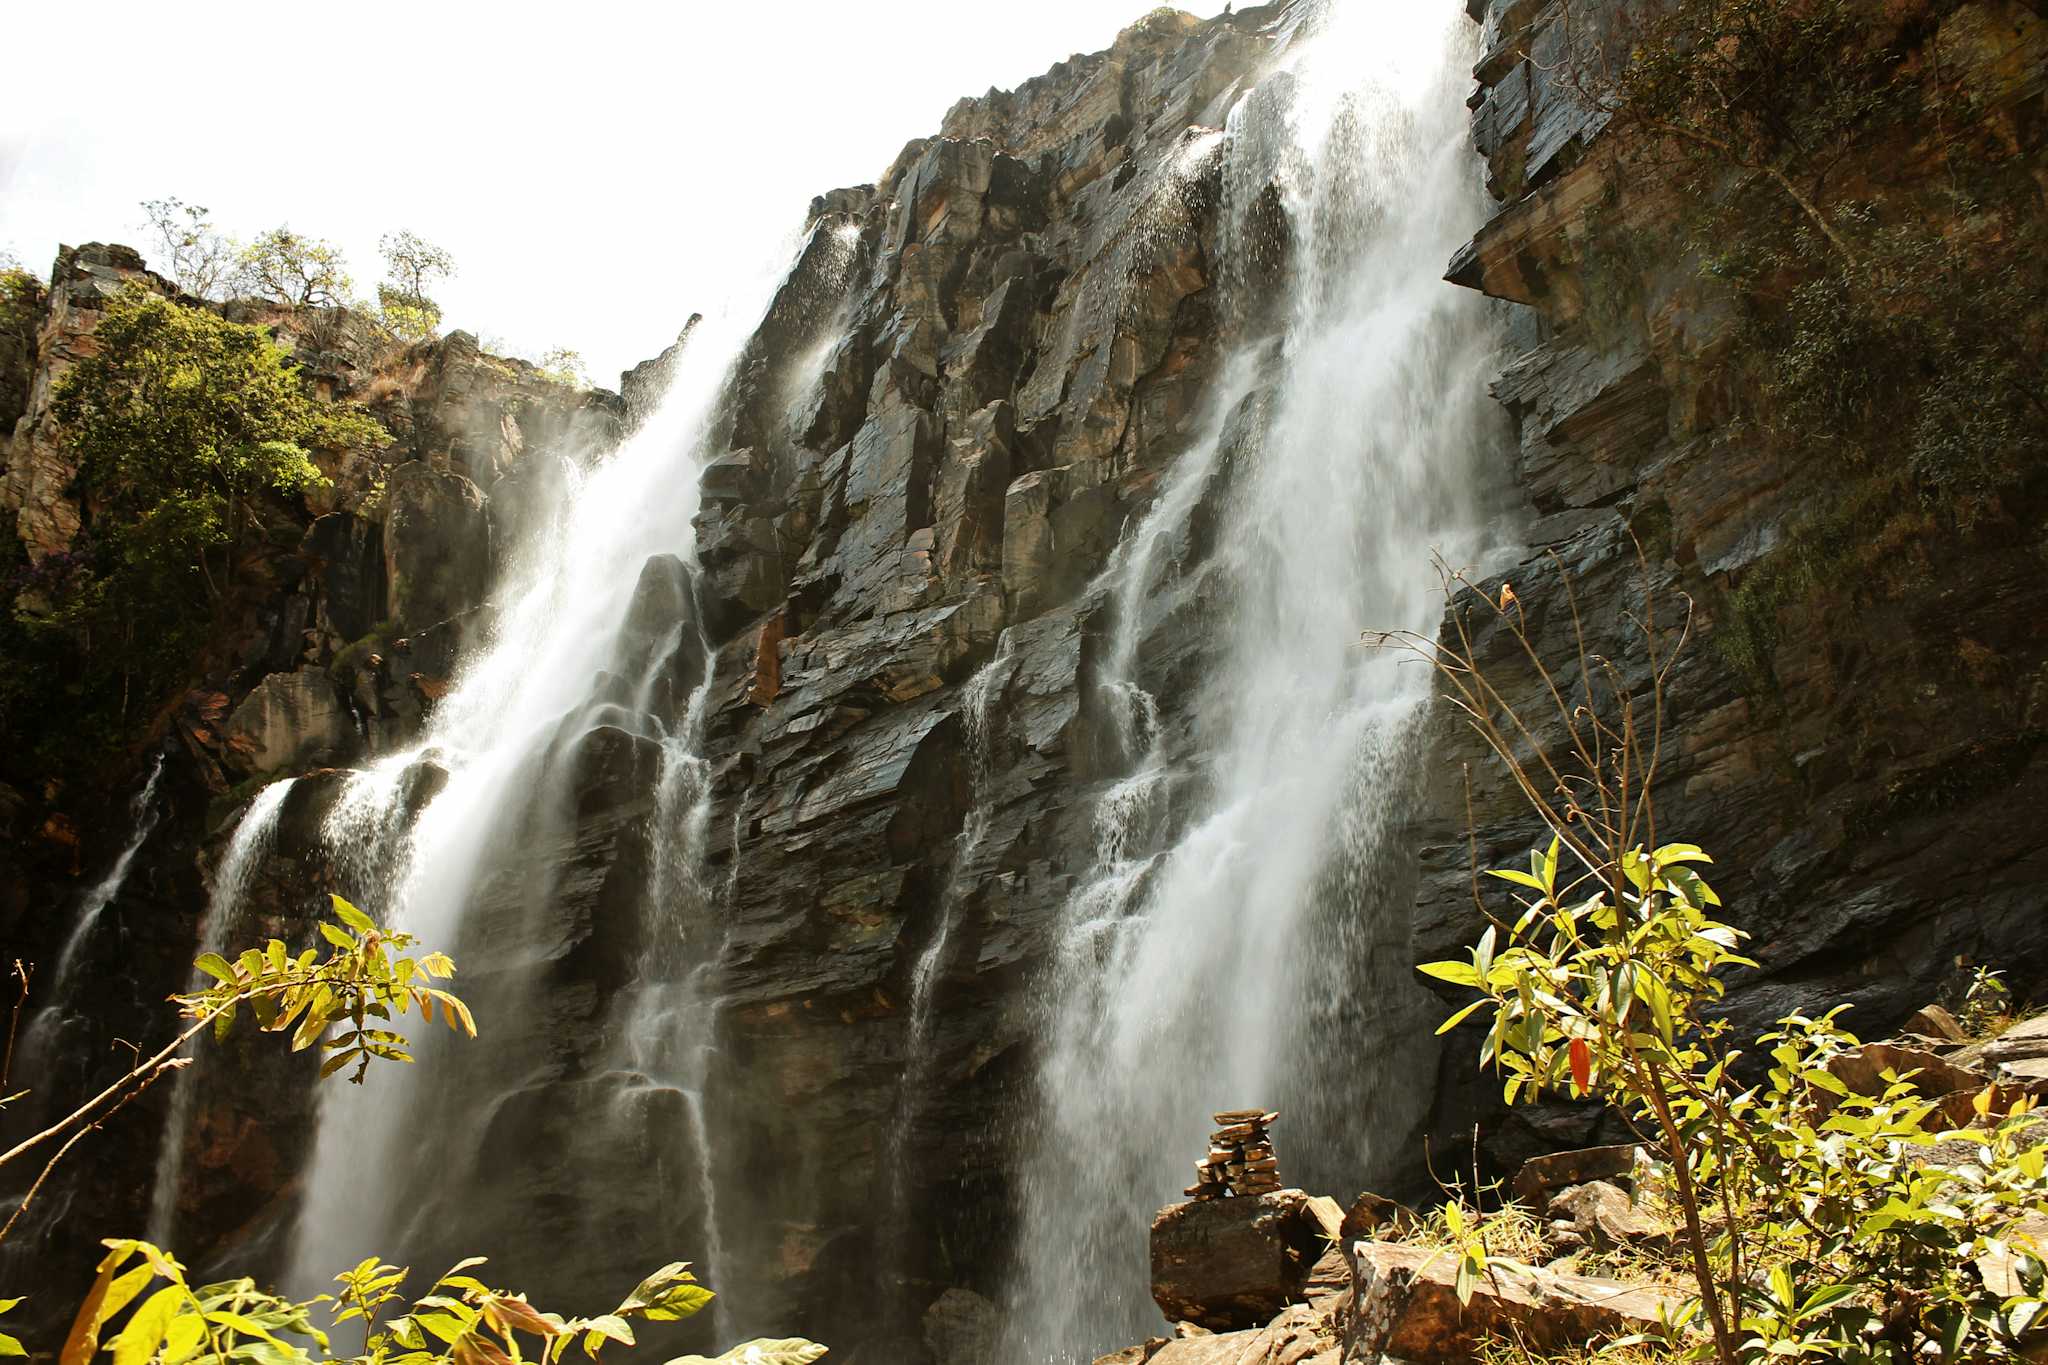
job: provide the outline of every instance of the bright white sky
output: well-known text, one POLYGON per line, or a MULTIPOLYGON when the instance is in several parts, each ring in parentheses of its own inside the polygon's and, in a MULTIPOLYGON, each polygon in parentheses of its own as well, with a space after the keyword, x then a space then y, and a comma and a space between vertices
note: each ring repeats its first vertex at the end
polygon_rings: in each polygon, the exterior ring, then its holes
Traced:
MULTIPOLYGON (((713 303, 734 257, 793 230, 814 193, 875 179, 909 138, 931 134, 956 98, 1018 83, 1073 53, 1099 50, 1154 0, 607 0, 373 3, 204 0, 168 23, 161 0, 118 0, 83 11, 61 0, 28 0, 7 19, 10 72, 0 84, 0 246, 42 274, 60 243, 119 240, 146 250, 139 200, 173 195, 211 208, 215 224, 243 238, 281 222, 344 246, 361 294, 374 295, 379 233, 406 226, 453 252, 461 273, 439 291, 448 325, 495 337, 529 355, 560 344, 581 350, 597 383, 666 346, 690 311, 713 303)), ((1220 12, 1222 0, 1198 0, 1198 13, 1220 12)))

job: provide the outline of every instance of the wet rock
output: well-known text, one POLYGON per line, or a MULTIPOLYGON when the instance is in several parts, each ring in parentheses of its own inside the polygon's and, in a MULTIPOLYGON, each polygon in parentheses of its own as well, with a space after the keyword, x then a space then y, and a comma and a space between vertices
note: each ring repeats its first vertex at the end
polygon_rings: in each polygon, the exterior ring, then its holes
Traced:
POLYGON ((1218 1332, 1264 1323, 1298 1297, 1321 1253, 1320 1230, 1307 1208, 1308 1197, 1295 1189, 1257 1196, 1171 1204, 1155 1218, 1151 1231, 1152 1296, 1170 1321, 1189 1321, 1218 1332))
POLYGON ((1357 1296, 1345 1331, 1344 1358, 1347 1362, 1375 1362, 1384 1355, 1423 1365, 1454 1365, 1468 1360, 1488 1340, 1515 1339, 1532 1349, 1553 1350, 1606 1337, 1653 1329, 1681 1307, 1680 1298, 1643 1287, 1496 1262, 1478 1282, 1469 1303, 1461 1305, 1456 1290, 1456 1258, 1429 1249, 1365 1241, 1351 1248, 1357 1296))
POLYGON ((459 615, 482 602, 489 582, 491 536, 483 495, 474 483, 460 475, 438 471, 422 461, 411 461, 393 468, 387 477, 385 539, 386 618, 415 629, 459 615))
POLYGON ((230 762, 247 775, 289 773, 341 761, 357 743, 356 729, 341 697, 324 671, 302 670, 297 672, 270 674, 231 713, 223 730, 230 762))
POLYGON ((304 549, 321 589, 320 610, 323 623, 334 636, 346 642, 364 637, 385 617, 388 607, 381 525, 342 511, 317 518, 305 534, 304 549))
POLYGON ((966 1289, 948 1288, 927 1309, 922 1320, 922 1335, 935 1365, 994 1365, 1001 1323, 1001 1311, 987 1298, 966 1289))

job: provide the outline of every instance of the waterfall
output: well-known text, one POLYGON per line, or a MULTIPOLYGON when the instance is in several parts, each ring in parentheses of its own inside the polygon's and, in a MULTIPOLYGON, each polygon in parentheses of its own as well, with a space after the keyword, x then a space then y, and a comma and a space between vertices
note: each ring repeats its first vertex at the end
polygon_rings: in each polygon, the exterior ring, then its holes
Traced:
MULTIPOLYGON (((334 1270, 373 1253, 433 1270, 435 1258, 488 1248, 496 1275, 550 1292, 619 1292, 659 1262, 688 1256, 710 1280, 721 1266, 705 1082, 715 1049, 720 892, 701 882, 711 777, 699 753, 710 669, 694 588, 699 463, 723 450, 730 380, 792 258, 780 254, 758 270, 734 269, 730 299, 695 322, 670 362, 666 393, 613 453, 562 461, 566 496, 530 527, 500 576, 489 635, 470 649, 417 745, 351 777, 323 832, 370 912, 456 957, 458 989, 477 1011, 481 1042, 466 1045, 422 1032, 419 1067, 373 1067, 364 1086, 326 1086, 286 1281, 301 1293, 323 1289, 334 1270), (604 793, 616 843, 586 850, 592 831, 577 815, 594 790, 604 793), (603 984, 560 989, 551 974, 570 957, 603 984), (548 1180, 545 1190, 502 1181, 548 1180)), ((823 222, 823 259, 853 266, 843 225, 823 222)))
POLYGON ((969 766, 969 807, 955 840, 951 866, 936 905, 936 924, 912 966, 902 1069, 886 1157, 890 1202, 883 1231, 894 1258, 890 1272, 905 1277, 911 1258, 913 1173, 910 1167, 916 1126, 923 1115, 934 1063, 933 1012, 938 985, 948 968, 948 950, 968 900, 988 870, 979 863, 995 815, 999 792, 995 762, 995 712, 1017 664, 1011 635, 1006 631, 999 637, 995 653, 961 688, 960 720, 969 766))
MULTIPOLYGON (((289 779, 265 785, 249 803, 220 861, 202 923, 199 954, 222 953, 244 946, 237 942, 248 918, 243 912, 246 895, 273 844, 280 812, 297 779, 289 779)), ((202 1071, 207 1067, 208 1048, 202 1046, 195 1054, 195 1061, 172 1077, 171 1098, 152 1186, 147 1238, 157 1245, 169 1247, 175 1234, 179 1195, 191 1124, 202 1071)), ((194 971, 187 990, 197 989, 211 979, 194 971)))
POLYGON ((44 1076, 53 1034, 60 1030, 74 993, 79 966, 104 912, 119 898, 134 860, 155 829, 161 814, 154 802, 164 763, 161 752, 154 759, 146 781, 129 803, 130 838, 103 876, 80 898, 71 930, 62 945, 48 984, 48 1002, 25 1032, 18 1053, 19 1074, 44 1076))
POLYGON ((1175 470, 1104 576, 1113 630, 1091 698, 1123 750, 1124 772, 1098 799, 1095 865, 1071 893, 1039 998, 1041 1066, 1022 1145, 1012 1359, 1082 1361, 1153 1333, 1159 1320, 1147 1293, 1146 1229, 1154 1209, 1181 1196, 1215 1110, 1270 1104, 1284 1112, 1275 1135, 1288 1184, 1369 1177, 1412 1123, 1426 1049, 1387 1046, 1414 1006, 1399 887, 1381 848, 1415 772, 1410 740, 1430 686, 1425 672, 1356 647, 1365 629, 1433 629, 1442 606, 1431 554, 1462 563, 1480 550, 1480 469, 1491 435, 1484 387, 1493 344, 1483 304, 1440 281, 1443 264, 1484 212, 1466 148, 1461 95, 1472 41, 1456 7, 1328 3, 1300 27, 1265 78, 1235 106, 1226 129, 1222 239, 1228 250, 1251 194, 1273 185, 1286 215, 1287 285, 1274 336, 1246 336, 1211 399, 1207 433, 1175 470), (1188 602, 1217 637, 1209 673, 1189 697, 1147 688, 1139 642, 1188 602), (1208 504, 1219 519, 1212 553, 1182 556, 1195 509, 1208 504))
POLYGON ((124 885, 135 857, 156 827, 160 814, 154 801, 164 762, 161 752, 154 758, 147 780, 130 803, 131 837, 101 880, 90 889, 80 903, 75 924, 60 953, 51 985, 53 1005, 61 1003, 68 995, 80 955, 102 913, 115 901, 124 885))
MULTIPOLYGON (((88 1081, 96 1070, 85 1049, 66 1037, 81 1021, 84 988, 91 979, 81 979, 81 970, 107 910, 120 898, 135 859, 154 831, 162 815, 155 799, 165 760, 159 752, 142 787, 132 797, 127 808, 130 831, 128 840, 101 878, 79 898, 70 930, 44 983, 40 972, 31 980, 37 997, 46 1001, 33 1013, 14 1050, 11 1083, 27 1082, 28 1094, 7 1109, 4 1126, 6 1132, 34 1132, 47 1120, 52 1099, 70 1090, 70 1077, 88 1081)), ((12 1209, 0 1206, 0 1216, 12 1209)))

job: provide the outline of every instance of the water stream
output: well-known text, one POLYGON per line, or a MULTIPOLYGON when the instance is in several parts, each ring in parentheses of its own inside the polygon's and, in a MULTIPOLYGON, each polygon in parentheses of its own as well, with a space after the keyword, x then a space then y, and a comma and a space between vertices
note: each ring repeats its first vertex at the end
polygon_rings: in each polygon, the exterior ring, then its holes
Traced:
MULTIPOLYGON (((198 956, 243 946, 247 894, 273 845, 280 812, 297 779, 289 779, 264 786, 252 799, 234 831, 218 865, 201 927, 198 956)), ((170 1103, 152 1186, 147 1236, 156 1246, 174 1246, 179 1199, 196 1100, 208 1065, 209 1049, 203 1046, 194 1052, 194 1062, 172 1077, 170 1103)), ((196 989, 211 979, 194 971, 186 989, 196 989)))
POLYGON ((1226 226, 1268 182, 1277 187, 1289 230, 1287 290, 1278 339, 1249 336, 1211 401, 1210 429, 1127 542, 1107 581, 1115 629, 1095 699, 1122 732, 1127 773, 1098 799, 1096 864, 1071 895, 1040 1002, 1042 1060, 1025 1148, 1010 1359, 1084 1362, 1157 1329, 1145 1262, 1149 1216, 1187 1184, 1214 1109, 1277 1105, 1282 1177, 1303 1185, 1369 1176, 1413 1120, 1413 1057, 1378 1048, 1410 1001, 1399 890, 1377 856, 1414 776, 1410 740, 1429 686, 1425 674, 1355 646, 1365 629, 1432 629, 1442 605, 1431 554, 1462 564, 1478 553, 1492 336, 1483 304, 1440 283, 1442 264, 1483 215, 1458 98, 1471 61, 1469 32, 1457 14, 1422 6, 1331 3, 1309 17, 1272 70, 1233 110, 1223 143, 1226 226), (1167 699, 1146 679, 1140 643, 1188 601, 1218 636, 1212 667, 1193 696, 1167 699), (1191 565, 1174 554, 1203 498, 1222 508, 1214 553, 1191 565))
MULTIPOLYGON (((715 1275, 722 1254, 704 1081, 715 1049, 719 892, 701 881, 710 778, 699 752, 706 696, 703 627, 692 604, 699 463, 723 450, 728 382, 792 257, 780 251, 754 269, 735 268, 726 306, 705 312, 670 363, 666 393, 616 451, 563 458, 564 496, 531 526, 500 578, 490 636, 469 650, 420 743, 351 778, 324 831, 368 910, 456 956, 458 989, 477 1011, 488 1060, 439 1035, 426 1040, 418 1068, 373 1068, 367 1085, 326 1087, 287 1279, 311 1293, 337 1268, 372 1253, 426 1264, 489 1245, 496 1273, 577 1296, 628 1287, 648 1266, 684 1254, 715 1275), (602 984, 558 990, 558 973, 571 961, 602 984), (597 826, 577 813, 600 795, 622 814, 597 826), (558 1264, 564 1238, 580 1247, 576 1266, 558 1264)), ((853 265, 840 223, 819 258, 853 265)))
POLYGON ((71 930, 62 945, 47 984, 35 983, 39 993, 47 991, 48 1001, 23 1035, 16 1061, 22 1075, 43 1075, 53 1035, 59 1030, 73 1002, 80 964, 105 911, 119 898, 136 857, 157 826, 161 815, 155 798, 163 767, 163 755, 156 755, 144 784, 129 803, 130 838, 103 876, 80 898, 71 930))

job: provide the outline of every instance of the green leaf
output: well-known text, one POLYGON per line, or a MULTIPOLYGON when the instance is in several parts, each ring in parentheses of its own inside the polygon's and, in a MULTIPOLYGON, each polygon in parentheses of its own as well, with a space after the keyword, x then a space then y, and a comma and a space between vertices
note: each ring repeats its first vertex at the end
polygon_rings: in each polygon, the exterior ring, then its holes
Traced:
POLYGON ((235 984, 237 979, 232 965, 218 953, 211 952, 200 955, 194 962, 195 968, 227 984, 235 984))
POLYGON ((1487 875, 1541 892, 1546 890, 1543 881, 1533 874, 1513 869, 1490 869, 1487 875))
POLYGON ((341 896, 332 894, 330 898, 335 917, 360 934, 369 934, 377 931, 377 926, 370 918, 341 896))
POLYGON ((26 1353, 19 1340, 8 1334, 0 1333, 0 1358, 25 1357, 26 1353))
POLYGON ((170 1285, 154 1293, 136 1310, 110 1347, 114 1365, 141 1365, 152 1357, 163 1343, 169 1327, 184 1302, 184 1288, 170 1285))
POLYGON ((1419 965, 1418 969, 1422 974, 1458 985, 1479 988, 1482 980, 1479 970, 1468 962, 1447 961, 1419 965))
POLYGON ((1459 1010, 1442 1023, 1435 1031, 1435 1036, 1441 1036, 1456 1027, 1481 1007, 1490 1001, 1482 996, 1459 1010))
POLYGON ((356 940, 340 927, 328 922, 322 922, 317 926, 321 935, 331 944, 343 950, 353 950, 356 946, 356 940))

